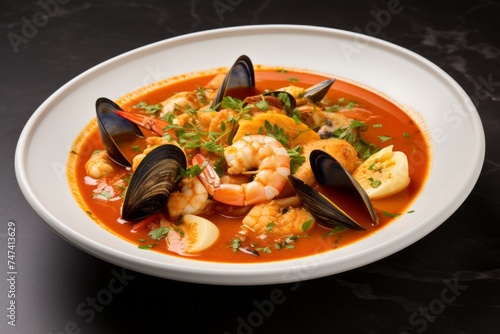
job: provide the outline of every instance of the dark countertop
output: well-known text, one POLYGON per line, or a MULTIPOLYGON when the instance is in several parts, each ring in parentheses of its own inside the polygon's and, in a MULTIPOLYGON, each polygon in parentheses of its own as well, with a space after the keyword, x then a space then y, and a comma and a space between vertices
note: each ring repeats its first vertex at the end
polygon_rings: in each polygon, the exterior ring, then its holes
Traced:
POLYGON ((497 217, 500 213, 500 147, 499 143, 500 77, 500 5, 492 0, 427 3, 409 0, 369 1, 331 1, 325 6, 322 1, 295 1, 269 0, 260 2, 235 0, 195 1, 95 1, 42 0, 38 1, 4 1, 1 5, 1 116, 0 249, 1 258, 0 295, 0 333, 137 333, 141 332, 190 333, 497 333, 500 326, 500 225, 497 217), (62 85, 80 73, 116 55, 156 41, 197 31, 230 26, 270 23, 318 25, 368 34, 412 50, 438 65, 459 83, 475 103, 484 125, 487 144, 486 157, 479 180, 464 204, 442 225, 423 239, 391 256, 360 268, 332 276, 290 284, 259 286, 213 286, 172 281, 126 270, 88 255, 58 237, 31 209, 17 186, 13 161, 16 144, 25 123, 40 104, 62 85), (8 326, 7 226, 10 221, 16 223, 16 327, 8 326), (379 15, 379 26, 371 24, 382 11, 398 3, 402 10, 386 19, 379 15), (118 288, 109 285, 119 277, 123 284, 118 288), (30 30, 26 22, 35 22, 39 25, 30 30), (279 293, 279 300, 270 302, 279 293))

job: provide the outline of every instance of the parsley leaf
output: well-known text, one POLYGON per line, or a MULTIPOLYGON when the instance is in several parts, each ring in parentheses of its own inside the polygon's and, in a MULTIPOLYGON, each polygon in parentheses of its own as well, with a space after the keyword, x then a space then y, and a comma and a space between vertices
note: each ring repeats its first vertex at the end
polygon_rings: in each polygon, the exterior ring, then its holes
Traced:
POLYGON ((138 109, 143 109, 145 113, 150 114, 155 114, 163 109, 163 105, 160 103, 158 104, 148 105, 148 103, 144 101, 142 101, 132 107, 138 109))
POLYGON ((160 239, 168 233, 170 229, 167 227, 160 227, 156 229, 149 232, 148 235, 149 236, 153 239, 158 240, 160 239))
POLYGON ((302 229, 304 232, 308 230, 312 225, 314 220, 310 219, 308 220, 302 224, 302 229))
POLYGON ((372 188, 376 188, 380 186, 382 182, 378 180, 374 180, 374 179, 370 177, 368 180, 370 181, 370 185, 372 188))
POLYGON ((271 231, 275 224, 274 222, 271 222, 267 224, 266 227, 266 231, 267 233, 271 232, 271 231))
POLYGON ((306 159, 305 156, 301 155, 302 150, 302 146, 298 145, 290 149, 287 149, 287 152, 290 158, 290 166, 291 172, 292 174, 296 172, 300 166, 304 163, 306 159))
POLYGON ((398 213, 391 213, 384 211, 383 210, 383 215, 389 217, 397 217, 401 215, 398 213))
POLYGON ((289 141, 289 135, 285 133, 283 129, 274 124, 274 126, 267 120, 266 119, 264 125, 268 136, 269 136, 275 139, 279 142, 285 147, 288 147, 289 141))
POLYGON ((381 135, 383 136, 376 136, 382 141, 380 142, 385 142, 392 139, 392 137, 381 135))
POLYGON ((327 237, 341 232, 347 229, 346 227, 342 226, 335 226, 332 230, 322 235, 323 237, 327 237))
POLYGON ((233 252, 237 252, 241 246, 241 241, 239 239, 235 238, 233 239, 232 240, 231 247, 233 251, 233 252))

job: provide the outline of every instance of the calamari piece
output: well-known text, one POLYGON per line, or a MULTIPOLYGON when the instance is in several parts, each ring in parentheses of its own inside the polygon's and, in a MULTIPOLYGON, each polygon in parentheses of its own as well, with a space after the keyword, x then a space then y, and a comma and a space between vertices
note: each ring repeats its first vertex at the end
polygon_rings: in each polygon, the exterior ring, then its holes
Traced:
POLYGON ((186 213, 178 224, 174 224, 164 219, 161 220, 160 225, 169 229, 165 239, 166 241, 168 250, 183 255, 187 255, 200 253, 213 245, 219 236, 219 230, 217 226, 210 221, 202 217, 186 213))

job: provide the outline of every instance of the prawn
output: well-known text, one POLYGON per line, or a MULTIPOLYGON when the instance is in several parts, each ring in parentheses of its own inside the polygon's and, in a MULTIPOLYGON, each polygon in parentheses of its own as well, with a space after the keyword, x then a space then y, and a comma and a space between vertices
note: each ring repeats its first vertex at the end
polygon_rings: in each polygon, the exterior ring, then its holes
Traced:
POLYGON ((167 206, 170 217, 178 217, 187 214, 196 214, 202 212, 206 207, 208 199, 208 193, 201 181, 196 177, 184 177, 180 183, 181 188, 180 191, 171 193, 168 199, 167 206))
POLYGON ((271 200, 278 195, 287 183, 290 172, 290 159, 286 150, 276 139, 263 135, 249 135, 242 138, 224 149, 224 157, 228 166, 228 173, 232 175, 255 173, 254 179, 248 183, 236 184, 221 183, 219 178, 213 169, 202 155, 198 154, 193 158, 193 164, 199 164, 203 169, 202 173, 198 176, 214 200, 227 204, 239 206, 251 205, 271 200), (249 171, 256 168, 256 171, 249 171))
POLYGON ((87 175, 95 179, 101 178, 109 174, 114 170, 112 164, 111 166, 111 161, 106 151, 104 150, 95 153, 91 156, 87 162, 86 161, 85 167, 87 175))
POLYGON ((299 206, 300 200, 296 197, 292 197, 283 199, 273 200, 268 203, 263 203, 255 205, 245 217, 242 221, 244 231, 248 229, 262 235, 271 235, 275 237, 282 237, 292 235, 299 235, 311 228, 315 220, 311 213, 304 208, 299 206), (306 223, 311 222, 310 225, 306 223))
POLYGON ((161 111, 159 116, 162 117, 169 113, 180 114, 189 109, 198 110, 202 106, 196 93, 197 92, 193 92, 188 91, 184 92, 180 92, 173 95, 161 103, 163 107, 161 111))

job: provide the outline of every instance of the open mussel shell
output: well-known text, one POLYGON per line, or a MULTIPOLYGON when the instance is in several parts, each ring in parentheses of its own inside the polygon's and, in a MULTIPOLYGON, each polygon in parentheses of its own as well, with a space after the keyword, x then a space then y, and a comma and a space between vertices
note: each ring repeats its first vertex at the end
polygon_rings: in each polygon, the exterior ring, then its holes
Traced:
POLYGON ((131 221, 139 220, 147 217, 163 209, 171 192, 175 187, 181 170, 186 169, 187 163, 187 159, 183 150, 177 146, 172 144, 165 144, 157 147, 147 154, 138 166, 131 179, 126 191, 124 202, 122 208, 122 218, 131 221))
POLYGON ((335 81, 335 80, 336 79, 332 78, 323 81, 315 85, 310 87, 305 90, 304 97, 308 98, 309 99, 314 103, 318 103, 319 102, 324 98, 335 81))
POLYGON ((127 120, 117 115, 114 111, 117 110, 123 111, 117 104, 107 98, 102 97, 96 100, 96 116, 101 139, 111 160, 124 167, 129 167, 132 165, 119 149, 118 141, 131 136, 144 137, 138 126, 127 120))
POLYGON ((289 179, 304 207, 317 219, 325 224, 332 225, 339 225, 350 229, 359 230, 365 230, 365 229, 334 203, 325 196, 301 180, 295 177, 290 175, 289 179))
POLYGON ((211 108, 215 109, 220 103, 226 95, 227 91, 234 88, 245 87, 255 87, 255 77, 253 65, 249 57, 245 55, 241 55, 235 62, 226 75, 222 83, 212 104, 211 108))
POLYGON ((314 175, 319 184, 351 191, 356 195, 360 202, 362 202, 369 213, 374 224, 378 224, 378 218, 369 197, 366 192, 354 178, 333 156, 321 150, 313 150, 310 155, 309 160, 314 175))

